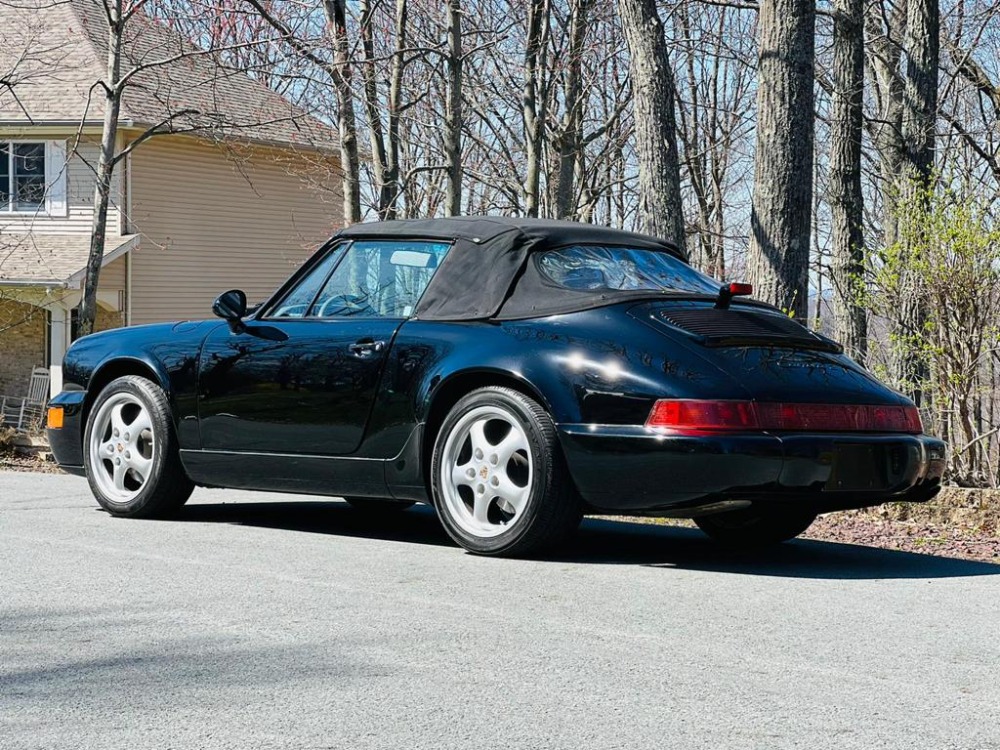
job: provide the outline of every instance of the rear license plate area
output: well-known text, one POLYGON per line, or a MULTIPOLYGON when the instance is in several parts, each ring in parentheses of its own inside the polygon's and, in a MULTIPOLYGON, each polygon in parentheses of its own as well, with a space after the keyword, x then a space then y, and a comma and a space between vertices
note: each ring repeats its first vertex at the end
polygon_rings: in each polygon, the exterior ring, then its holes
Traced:
POLYGON ((823 491, 859 491, 887 489, 896 483, 905 468, 905 448, 901 451, 899 446, 862 444, 835 444, 831 473, 823 491))

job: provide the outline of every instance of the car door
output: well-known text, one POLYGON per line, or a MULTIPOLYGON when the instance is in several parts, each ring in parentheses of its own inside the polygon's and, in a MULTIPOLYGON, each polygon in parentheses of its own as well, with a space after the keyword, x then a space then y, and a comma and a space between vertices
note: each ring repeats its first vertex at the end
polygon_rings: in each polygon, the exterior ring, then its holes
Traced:
POLYGON ((215 451, 321 455, 344 455, 358 450, 377 394, 382 372, 395 332, 409 315, 448 248, 448 244, 405 241, 357 241, 332 248, 290 290, 241 327, 220 326, 205 340, 199 365, 199 414, 202 449, 215 451))

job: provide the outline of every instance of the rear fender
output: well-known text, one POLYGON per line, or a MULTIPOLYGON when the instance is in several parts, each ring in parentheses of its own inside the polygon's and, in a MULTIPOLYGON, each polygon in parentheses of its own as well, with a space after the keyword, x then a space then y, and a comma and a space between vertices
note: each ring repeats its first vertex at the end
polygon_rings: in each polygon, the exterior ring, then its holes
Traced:
POLYGON ((556 423, 644 424, 654 400, 667 396, 690 397, 723 394, 730 398, 745 397, 745 391, 731 378, 682 350, 672 353, 661 335, 627 316, 621 306, 526 321, 448 323, 413 320, 402 325, 393 344, 364 455, 390 458, 400 451, 416 425, 429 425, 427 440, 433 440, 435 423, 465 393, 483 385, 503 385, 520 390, 543 404, 556 423))

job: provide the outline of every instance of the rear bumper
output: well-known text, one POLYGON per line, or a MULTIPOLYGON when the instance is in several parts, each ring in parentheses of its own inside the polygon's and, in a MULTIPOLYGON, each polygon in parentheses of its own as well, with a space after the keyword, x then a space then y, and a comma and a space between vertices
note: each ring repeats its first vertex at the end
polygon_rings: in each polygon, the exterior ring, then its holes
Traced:
POLYGON ((47 438, 56 461, 63 470, 75 474, 83 474, 83 408, 86 395, 85 391, 63 391, 50 401, 49 407, 62 407, 64 411, 64 420, 63 427, 59 429, 47 429, 47 438))
POLYGON ((924 502, 937 494, 945 465, 945 444, 926 435, 882 434, 747 434, 692 436, 664 435, 642 426, 559 425, 560 438, 569 469, 585 501, 595 509, 614 511, 680 511, 727 500, 749 500, 753 502, 810 502, 819 511, 864 507, 890 501, 924 502))

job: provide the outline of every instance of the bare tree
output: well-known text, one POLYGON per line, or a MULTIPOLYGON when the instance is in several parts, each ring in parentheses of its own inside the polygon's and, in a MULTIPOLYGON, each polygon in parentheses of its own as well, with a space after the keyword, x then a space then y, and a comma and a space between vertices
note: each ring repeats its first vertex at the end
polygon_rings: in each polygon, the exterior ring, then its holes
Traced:
POLYGON ((47 6, 47 2, 30 3, 10 2, 3 0, 0 4, 7 6, 4 25, 0 25, 0 101, 5 99, 12 100, 17 110, 30 120, 30 114, 19 99, 18 89, 51 78, 63 62, 64 56, 60 44, 51 41, 44 23, 37 12, 47 6))
MULTIPOLYGON (((636 171, 632 141, 631 95, 627 56, 621 48, 621 31, 614 9, 588 0, 482 0, 474 5, 476 13, 463 13, 463 128, 463 211, 509 213, 607 222, 633 226, 636 171)), ((407 203, 413 198, 423 200, 426 211, 446 210, 447 196, 430 203, 434 191, 447 188, 436 161, 435 133, 448 131, 440 123, 440 98, 448 96, 448 69, 445 65, 441 82, 423 73, 426 65, 417 62, 408 78, 416 103, 408 120, 407 132, 422 133, 407 149, 407 203)), ((446 137, 440 154, 445 170, 448 164, 446 137)))
POLYGON ((397 217, 400 192, 400 118, 402 113, 403 75, 406 64, 405 49, 408 42, 408 0, 396 0, 392 34, 387 35, 394 40, 389 56, 388 91, 383 99, 379 84, 380 60, 375 48, 374 31, 376 10, 370 0, 360 0, 359 30, 364 57, 363 66, 363 100, 371 146, 371 158, 374 181, 378 196, 376 209, 380 219, 389 220, 397 217), (387 122, 383 128, 383 111, 387 122))
MULTIPOLYGON (((928 195, 934 167, 934 147, 937 118, 940 14, 937 0, 909 0, 904 47, 907 62, 903 99, 901 130, 905 159, 899 191, 918 200, 910 205, 922 205, 922 198, 928 195)), ((897 381, 909 385, 907 389, 918 404, 922 401, 923 383, 928 374, 925 358, 911 346, 905 346, 899 351, 897 381)), ((912 342, 921 332, 927 318, 926 304, 921 295, 915 294, 903 297, 899 316, 895 323, 895 335, 901 342, 912 342)))
POLYGON ((934 167, 934 151, 938 101, 938 86, 940 55, 940 13, 938 0, 909 0, 904 45, 906 56, 906 75, 903 99, 904 104, 901 130, 906 156, 909 182, 916 181, 918 187, 928 187, 934 167))
POLYGON ((760 3, 759 20, 757 119, 752 231, 747 273, 757 296, 804 320, 807 316, 813 173, 815 4, 810 0, 765 0, 760 3))
MULTIPOLYGON (((343 175, 344 209, 344 223, 348 225, 359 222, 361 218, 360 193, 360 163, 357 139, 357 130, 351 81, 351 64, 347 36, 346 8, 344 0, 324 0, 323 4, 333 56, 333 64, 324 66, 332 80, 338 107, 338 123, 343 175)), ((260 12, 265 12, 258 0, 249 0, 260 12)))
MULTIPOLYGON (((344 224, 349 225, 361 221, 361 171, 358 141, 358 132, 353 89, 353 61, 348 36, 348 18, 345 0, 323 0, 323 17, 328 44, 331 54, 329 59, 317 54, 311 40, 305 39, 277 13, 274 5, 266 0, 244 0, 279 36, 279 40, 289 46, 299 58, 300 64, 314 66, 331 82, 336 104, 336 117, 340 150, 344 224)), ((214 9, 218 9, 218 5, 209 5, 214 9)))
POLYGON ((447 211, 451 216, 461 214, 462 190, 462 132, 463 124, 462 101, 462 66, 463 62, 462 41, 462 17, 461 0, 448 0, 448 20, 447 25, 448 47, 448 95, 446 112, 445 151, 448 168, 448 188, 447 211))
POLYGON ((906 27, 907 0, 884 0, 869 6, 865 27, 868 53, 867 58, 874 109, 867 122, 879 160, 879 183, 881 203, 880 223, 885 244, 893 244, 896 236, 896 215, 897 181, 904 156, 904 147, 901 134, 903 101, 902 49, 901 40, 906 27))
MULTIPOLYGON (((281 44, 273 43, 275 32, 272 26, 243 0, 155 0, 144 9, 150 16, 205 49, 217 50, 217 59, 226 69, 246 74, 292 102, 300 101, 304 88, 301 70, 290 71, 290 56, 281 44)), ((278 13, 283 22, 296 27, 302 25, 306 15, 301 5, 281 4, 278 8, 272 0, 267 4, 272 13, 278 13)))
POLYGON ((956 0, 953 7, 942 22, 942 45, 948 56, 939 60, 941 80, 939 87, 939 114, 957 138, 945 137, 938 151, 961 160, 964 172, 977 176, 986 191, 991 191, 1000 199, 1000 67, 997 62, 1000 52, 1000 7, 985 0, 956 0))
POLYGON ((861 170, 863 124, 862 119, 864 70, 864 0, 834 0, 833 58, 833 82, 830 145, 829 189, 832 232, 832 258, 831 279, 833 283, 836 338, 842 342, 850 355, 863 362, 866 354, 867 316, 862 297, 865 270, 864 215, 861 170))
POLYGON ((549 96, 548 60, 550 28, 551 0, 528 0, 527 31, 524 55, 524 76, 522 100, 522 114, 524 129, 525 176, 523 188, 526 216, 537 217, 539 213, 540 190, 544 156, 545 128, 549 96))
POLYGON ((556 178, 555 214, 557 218, 576 218, 576 208, 575 176, 580 166, 579 162, 583 155, 583 62, 587 32, 587 13, 591 0, 573 0, 570 4, 569 31, 563 90, 564 112, 552 139, 558 162, 556 178))
POLYGON ((678 93, 677 112, 678 137, 682 147, 682 184, 687 200, 686 212, 690 240, 688 247, 693 265, 722 280, 727 274, 727 242, 733 254, 742 247, 739 235, 747 200, 741 185, 749 182, 753 167, 750 137, 753 121, 753 15, 740 9, 680 3, 673 14, 673 38, 678 40, 679 53, 674 55, 678 93))
MULTIPOLYGON (((115 169, 137 148, 151 138, 165 134, 194 133, 223 136, 228 132, 244 136, 256 129, 301 117, 283 105, 244 117, 216 111, 214 87, 227 79, 218 57, 226 49, 201 49, 177 34, 166 30, 146 13, 154 0, 90 0, 84 21, 87 33, 95 40, 105 39, 105 75, 91 87, 91 106, 96 102, 104 115, 98 162, 92 166, 95 176, 91 240, 79 310, 79 330, 83 336, 93 330, 97 306, 97 290, 107 233, 107 223, 115 169), (147 119, 153 122, 137 133, 130 133, 126 144, 119 146, 119 127, 124 99, 134 97, 145 102, 147 119), (187 71, 175 81, 175 73, 183 69, 187 71), (194 65, 201 58, 205 65, 194 65)), ((259 43, 251 40, 235 44, 227 50, 259 43)), ((77 151, 79 135, 71 150, 77 151)))
POLYGON ((137 3, 127 9, 123 0, 103 0, 107 26, 106 77, 98 84, 104 98, 103 107, 104 114, 99 156, 96 171, 95 189, 91 239, 82 297, 79 308, 79 329, 82 336, 91 333, 96 319, 98 282, 103 259, 107 230, 107 222, 114 170, 121 157, 117 152, 118 129, 122 100, 129 79, 123 77, 123 46, 126 26, 143 3, 137 3))
POLYGON ((639 185, 642 225, 645 231, 672 241, 684 250, 686 246, 674 108, 676 93, 662 21, 659 17, 655 0, 619 0, 618 7, 630 54, 633 97, 635 140, 639 163, 639 185))

